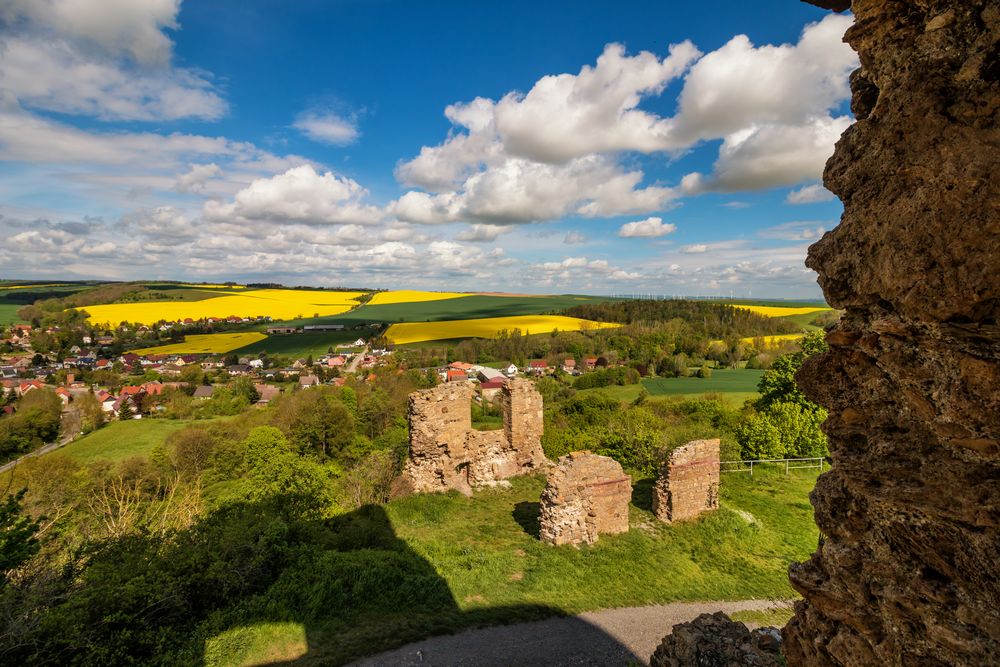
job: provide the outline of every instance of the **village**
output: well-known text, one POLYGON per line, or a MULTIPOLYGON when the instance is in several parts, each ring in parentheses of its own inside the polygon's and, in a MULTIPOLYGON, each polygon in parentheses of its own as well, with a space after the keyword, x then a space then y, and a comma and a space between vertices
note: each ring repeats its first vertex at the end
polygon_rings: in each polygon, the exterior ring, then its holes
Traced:
MULTIPOLYGON (((117 332, 78 334, 81 344, 72 344, 65 354, 37 351, 31 342, 42 334, 50 338, 59 333, 57 328, 41 328, 26 324, 13 324, 0 337, 0 404, 5 415, 15 414, 20 398, 35 390, 52 389, 66 411, 83 397, 94 397, 103 415, 102 422, 120 419, 139 419, 164 410, 161 399, 167 391, 182 392, 197 401, 211 399, 219 389, 239 379, 253 387, 253 403, 264 407, 283 392, 325 385, 344 386, 348 375, 372 383, 375 369, 395 361, 392 346, 374 348, 363 338, 335 345, 326 355, 293 359, 287 364, 276 364, 284 358, 227 354, 164 354, 115 351, 123 346, 115 333, 129 330, 124 326, 117 332)), ((473 382, 479 401, 493 402, 506 381, 517 376, 542 376, 559 372, 574 376, 607 365, 607 360, 588 354, 579 360, 568 356, 558 361, 530 360, 522 368, 512 363, 499 368, 459 361, 421 371, 433 373, 439 383, 473 382)), ((299 333, 303 328, 270 326, 268 332, 276 335, 299 333)), ((202 324, 202 322, 160 323, 161 330, 202 324)), ((231 323, 244 322, 239 317, 231 323)))

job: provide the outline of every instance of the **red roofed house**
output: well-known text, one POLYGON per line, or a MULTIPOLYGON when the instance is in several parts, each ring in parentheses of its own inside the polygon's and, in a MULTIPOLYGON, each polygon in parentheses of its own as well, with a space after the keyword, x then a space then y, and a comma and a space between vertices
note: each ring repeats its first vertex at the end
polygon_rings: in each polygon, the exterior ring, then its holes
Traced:
POLYGON ((572 374, 576 371, 576 360, 572 358, 568 358, 563 361, 562 368, 564 372, 572 374))
POLYGON ((528 371, 536 375, 540 375, 547 374, 549 370, 548 363, 544 360, 529 360, 528 371))
POLYGON ((71 398, 71 394, 67 388, 63 387, 58 387, 55 391, 56 394, 60 399, 65 407, 70 402, 71 398))
POLYGON ((464 370, 452 369, 448 369, 446 376, 446 381, 449 382, 465 381, 468 380, 468 375, 464 370))
POLYGON ((506 381, 506 378, 494 378, 480 384, 480 389, 482 397, 485 401, 493 401, 498 393, 503 387, 506 381))
POLYGON ((328 367, 338 367, 343 366, 346 362, 346 358, 342 355, 337 355, 332 357, 328 358, 327 363, 328 367))
POLYGON ((586 370, 592 370, 596 367, 597 359, 599 359, 595 356, 587 356, 583 359, 586 370))
POLYGON ((44 387, 44 382, 36 379, 34 380, 21 381, 15 391, 18 396, 22 396, 30 391, 36 389, 40 389, 44 387))
POLYGON ((143 384, 140 388, 147 394, 153 396, 158 396, 162 394, 164 389, 165 389, 165 385, 159 382, 148 382, 143 384))

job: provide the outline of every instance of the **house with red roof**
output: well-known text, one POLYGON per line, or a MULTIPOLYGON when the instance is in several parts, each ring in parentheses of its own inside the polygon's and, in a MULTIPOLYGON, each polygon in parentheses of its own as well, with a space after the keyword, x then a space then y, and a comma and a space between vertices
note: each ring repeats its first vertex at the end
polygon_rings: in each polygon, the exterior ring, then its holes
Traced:
POLYGON ((506 378, 494 378, 484 382, 481 382, 479 386, 482 398, 486 401, 493 401, 497 394, 503 387, 506 381, 506 378))
POLYGON ((58 387, 55 391, 56 394, 60 399, 63 405, 64 406, 68 405, 72 398, 70 391, 64 387, 58 387))
POLYGON ((537 375, 543 375, 549 373, 549 367, 547 361, 543 360, 530 360, 528 366, 528 372, 537 375))
POLYGON ((447 382, 455 382, 464 381, 468 380, 468 374, 464 370, 449 368, 446 373, 446 377, 445 378, 447 382))

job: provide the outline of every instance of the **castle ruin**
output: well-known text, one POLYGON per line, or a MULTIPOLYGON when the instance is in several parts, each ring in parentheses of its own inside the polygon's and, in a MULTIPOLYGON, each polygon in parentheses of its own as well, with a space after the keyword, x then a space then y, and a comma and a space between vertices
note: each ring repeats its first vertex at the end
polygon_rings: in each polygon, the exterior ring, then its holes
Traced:
POLYGON ((410 395, 408 416, 410 435, 409 457, 402 474, 402 485, 408 492, 441 492, 453 489, 469 495, 475 487, 492 485, 501 480, 537 471, 549 464, 542 450, 540 440, 543 429, 543 399, 529 379, 511 379, 501 388, 500 403, 503 420, 503 430, 483 431, 473 430, 471 422, 471 402, 475 394, 475 386, 468 382, 444 384, 430 389, 418 391, 410 395))
POLYGON ((720 439, 692 441, 672 451, 664 462, 654 489, 652 509, 659 520, 669 523, 676 521, 696 518, 701 512, 717 509, 719 505, 720 459, 720 439))
POLYGON ((610 458, 583 451, 569 454, 560 458, 557 466, 549 476, 548 482, 541 496, 540 537, 542 541, 555 545, 584 543, 593 545, 602 533, 623 533, 629 530, 628 505, 631 499, 631 478, 625 474, 620 464, 610 458))

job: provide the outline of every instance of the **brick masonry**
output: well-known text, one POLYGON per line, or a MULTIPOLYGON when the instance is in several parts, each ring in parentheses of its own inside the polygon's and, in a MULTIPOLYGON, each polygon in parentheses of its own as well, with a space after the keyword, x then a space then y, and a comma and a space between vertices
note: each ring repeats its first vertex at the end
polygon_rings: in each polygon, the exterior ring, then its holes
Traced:
POLYGON ((720 461, 720 439, 692 441, 672 451, 664 463, 654 489, 653 500, 653 510, 658 519, 667 523, 695 518, 704 511, 717 509, 719 501, 720 461))
POLYGON ((569 454, 560 458, 556 467, 550 474, 547 485, 541 496, 540 540, 554 545, 571 544, 594 544, 602 533, 614 534, 627 532, 629 528, 628 506, 632 495, 631 478, 625 474, 620 464, 610 458, 584 451, 569 454))
POLYGON ((529 379, 511 379, 505 384, 499 395, 504 429, 493 431, 475 431, 471 425, 471 402, 476 390, 472 383, 449 383, 411 394, 408 415, 410 438, 409 456, 401 477, 401 490, 405 492, 438 492, 454 489, 469 495, 474 487, 491 485, 507 478, 536 471, 550 465, 542 450, 540 440, 543 428, 543 399, 529 379))

